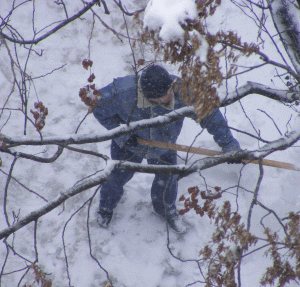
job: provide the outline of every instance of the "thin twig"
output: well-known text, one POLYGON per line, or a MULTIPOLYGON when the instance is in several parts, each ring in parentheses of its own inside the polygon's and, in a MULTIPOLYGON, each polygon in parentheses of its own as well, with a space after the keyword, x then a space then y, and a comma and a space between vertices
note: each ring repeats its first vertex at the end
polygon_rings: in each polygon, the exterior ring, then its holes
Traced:
POLYGON ((6 183, 4 191, 4 201, 3 206, 5 218, 7 226, 10 226, 7 210, 7 204, 8 190, 9 184, 11 179, 14 166, 17 160, 17 157, 15 156, 12 162, 9 172, 6 182, 6 183))
MULTIPOLYGON (((253 207, 257 204, 257 200, 258 194, 263 177, 264 173, 262 162, 261 158, 259 161, 259 176, 254 192, 251 204, 248 211, 247 222, 247 227, 246 227, 248 232, 250 231, 251 223, 251 219, 253 207)), ((242 248, 238 262, 237 267, 238 286, 241 287, 241 267, 243 256, 242 256, 244 251, 247 250, 248 246, 248 244, 246 244, 246 246, 242 248)))
POLYGON ((87 117, 89 114, 89 112, 86 113, 86 114, 80 122, 75 131, 75 133, 76 135, 81 125, 87 117))
POLYGON ((111 159, 108 156, 95 152, 82 149, 80 149, 64 145, 63 146, 64 148, 77 152, 90 155, 99 157, 107 161, 107 160, 111 159))
POLYGON ((254 192, 251 204, 249 208, 247 219, 247 229, 248 233, 250 231, 251 221, 252 212, 254 205, 255 205, 257 204, 257 200, 258 194, 263 177, 264 173, 262 162, 261 158, 260 160, 259 158, 259 176, 254 192))
POLYGON ((47 76, 51 74, 56 71, 61 69, 67 65, 67 63, 66 63, 61 66, 52 70, 51 72, 46 73, 46 74, 34 77, 30 77, 30 80, 33 80, 42 78, 47 76))
POLYGON ((67 255, 65 239, 65 234, 67 226, 74 216, 91 200, 89 199, 83 203, 69 218, 66 222, 63 228, 62 235, 62 239, 64 254, 66 266, 66 269, 69 282, 69 286, 73 286, 71 284, 71 279, 69 269, 68 257, 67 255))
POLYGON ((60 29, 67 25, 71 22, 79 18, 80 17, 92 8, 95 4, 99 3, 99 0, 93 0, 93 1, 87 4, 87 6, 71 17, 64 21, 53 29, 46 33, 42 36, 33 40, 21 40, 10 37, 2 32, 0 30, 0 35, 1 35, 6 39, 14 43, 21 44, 36 44, 50 36, 60 29))
POLYGON ((282 134, 276 123, 273 118, 269 115, 268 114, 266 111, 259 109, 257 110, 267 115, 272 121, 280 135, 282 136, 282 134))
MULTIPOLYGON (((39 197, 46 202, 47 202, 49 201, 38 193, 30 189, 23 184, 15 178, 16 177, 11 176, 12 179, 18 183, 18 184, 31 193, 32 193, 39 197)), ((7 176, 9 176, 7 175, 9 174, 4 171, 0 169, 0 173, 1 172, 7 176)))
POLYGON ((46 163, 52 163, 57 160, 63 152, 64 148, 64 147, 59 145, 58 148, 58 149, 54 155, 52 157, 48 158, 38 157, 34 155, 25 153, 12 151, 8 149, 2 150, 0 151, 2 152, 10 154, 14 156, 14 157, 18 157, 32 160, 37 162, 46 163))
POLYGON ((0 274, 0 287, 2 287, 2 280, 5 267, 6 264, 8 259, 9 253, 9 248, 5 239, 4 241, 6 248, 6 253, 5 257, 3 261, 3 263, 0 274))
POLYGON ((107 280, 108 280, 111 286, 112 287, 113 287, 113 284, 108 272, 100 263, 97 259, 93 254, 92 249, 90 229, 90 227, 89 223, 91 206, 94 198, 98 192, 101 187, 101 184, 96 190, 92 196, 89 200, 88 210, 87 215, 87 222, 86 220, 87 226, 87 232, 89 244, 90 255, 92 258, 97 264, 101 270, 105 272, 107 280))
POLYGON ((136 95, 136 97, 134 105, 128 117, 127 123, 127 127, 131 121, 131 119, 137 107, 138 97, 138 88, 139 90, 138 83, 138 76, 137 65, 134 51, 133 46, 130 39, 129 31, 126 19, 124 14, 123 13, 123 17, 125 25, 128 38, 128 40, 131 50, 134 66, 133 65, 133 70, 135 74, 136 95))
POLYGON ((142 12, 146 9, 144 8, 140 9, 133 12, 128 12, 123 6, 121 0, 118 1, 120 2, 118 2, 115 0, 114 1, 118 7, 119 7, 122 12, 128 16, 134 16, 134 15, 142 12))

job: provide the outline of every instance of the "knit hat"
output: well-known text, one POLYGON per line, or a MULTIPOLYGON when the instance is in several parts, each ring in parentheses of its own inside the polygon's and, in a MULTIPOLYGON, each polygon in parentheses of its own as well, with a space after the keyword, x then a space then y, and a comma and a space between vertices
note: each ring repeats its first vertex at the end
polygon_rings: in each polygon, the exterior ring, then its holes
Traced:
POLYGON ((143 71, 140 81, 142 91, 147 98, 159 98, 167 94, 168 89, 170 88, 171 84, 173 81, 171 77, 167 71, 162 67, 157 65, 152 65, 143 71))

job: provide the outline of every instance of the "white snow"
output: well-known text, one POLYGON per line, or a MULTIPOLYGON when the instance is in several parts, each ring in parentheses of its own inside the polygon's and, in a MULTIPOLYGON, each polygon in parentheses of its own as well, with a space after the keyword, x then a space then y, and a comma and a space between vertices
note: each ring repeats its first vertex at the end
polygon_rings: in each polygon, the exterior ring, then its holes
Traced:
POLYGON ((179 24, 184 24, 186 20, 194 20, 197 16, 197 11, 195 1, 191 0, 150 0, 148 4, 145 12, 144 21, 144 27, 150 30, 155 31, 160 30, 159 35, 164 41, 168 42, 177 40, 182 41, 184 36, 184 31, 179 24))

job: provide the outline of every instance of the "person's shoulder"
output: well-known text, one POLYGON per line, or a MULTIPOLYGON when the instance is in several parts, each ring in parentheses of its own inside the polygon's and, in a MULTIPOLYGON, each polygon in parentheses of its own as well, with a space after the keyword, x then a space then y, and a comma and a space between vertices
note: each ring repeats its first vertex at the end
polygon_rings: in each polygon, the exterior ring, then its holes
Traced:
POLYGON ((127 75, 129 76, 119 77, 114 79, 111 85, 115 91, 115 92, 120 93, 124 92, 129 90, 136 89, 136 82, 137 84, 136 76, 134 75, 127 75))
POLYGON ((135 86, 136 82, 136 76, 134 75, 128 75, 128 76, 116 78, 114 81, 116 82, 119 87, 124 88, 128 87, 135 86))
POLYGON ((110 93, 114 93, 118 92, 119 93, 130 89, 135 88, 135 82, 136 84, 135 76, 133 75, 129 75, 127 76, 114 78, 112 82, 106 86, 100 89, 100 92, 104 94, 110 93))

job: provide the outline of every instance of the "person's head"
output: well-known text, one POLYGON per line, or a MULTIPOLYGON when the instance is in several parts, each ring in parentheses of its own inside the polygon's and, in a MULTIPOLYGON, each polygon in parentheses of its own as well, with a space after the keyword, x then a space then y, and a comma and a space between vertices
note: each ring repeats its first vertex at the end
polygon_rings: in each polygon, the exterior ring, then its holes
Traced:
POLYGON ((171 85, 173 81, 171 77, 167 71, 163 67, 156 65, 151 65, 142 72, 140 80, 141 88, 142 91, 149 101, 166 104, 174 97, 171 85))

